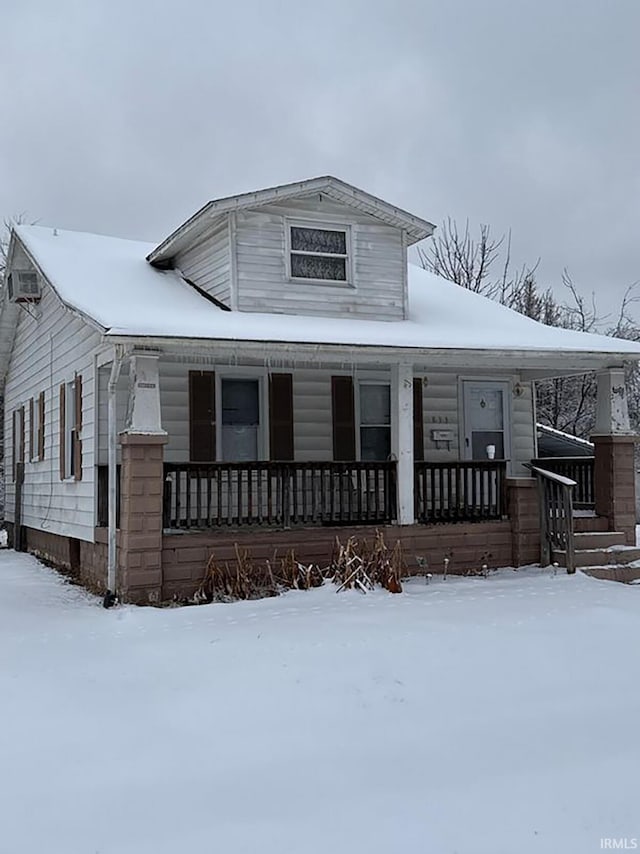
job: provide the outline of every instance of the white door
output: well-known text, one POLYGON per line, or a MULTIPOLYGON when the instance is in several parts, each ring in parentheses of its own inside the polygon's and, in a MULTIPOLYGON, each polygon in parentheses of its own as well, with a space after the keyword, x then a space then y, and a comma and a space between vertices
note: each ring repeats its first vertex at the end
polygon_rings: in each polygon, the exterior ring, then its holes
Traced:
POLYGON ((463 381, 464 430, 464 442, 463 455, 465 459, 484 460, 493 458, 509 460, 511 456, 509 399, 510 383, 495 381, 463 381))

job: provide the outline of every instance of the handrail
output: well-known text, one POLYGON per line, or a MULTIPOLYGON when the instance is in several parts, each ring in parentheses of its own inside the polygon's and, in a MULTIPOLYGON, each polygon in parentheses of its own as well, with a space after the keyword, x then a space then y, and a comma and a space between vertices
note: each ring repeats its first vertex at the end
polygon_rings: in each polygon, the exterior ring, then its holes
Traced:
POLYGON ((578 456, 554 457, 540 457, 531 460, 531 464, 544 470, 558 474, 575 481, 576 485, 573 495, 574 507, 582 509, 595 509, 595 462, 593 456, 579 455, 578 456))
POLYGON ((568 486, 575 487, 577 482, 558 473, 550 471, 531 464, 530 468, 532 471, 558 483, 568 486))
POLYGON ((564 550, 566 557, 565 562, 567 573, 572 574, 576 571, 573 512, 573 491, 576 486, 576 481, 554 472, 530 464, 526 466, 535 474, 538 485, 540 520, 541 557, 540 562, 542 566, 547 566, 552 562, 553 550, 564 550))

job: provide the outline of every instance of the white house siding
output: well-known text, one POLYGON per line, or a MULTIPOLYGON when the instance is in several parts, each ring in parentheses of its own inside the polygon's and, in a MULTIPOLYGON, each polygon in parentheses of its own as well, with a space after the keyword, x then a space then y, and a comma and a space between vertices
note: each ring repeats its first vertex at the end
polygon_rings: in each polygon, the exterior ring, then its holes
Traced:
POLYGON ((222 223, 218 224, 213 230, 195 244, 177 255, 175 259, 176 266, 185 276, 211 295, 226 305, 230 305, 231 299, 230 246, 228 225, 226 217, 222 223))
MULTIPOLYGON (((26 310, 20 310, 15 340, 6 383, 5 400, 6 519, 14 520, 15 485, 12 478, 13 446, 13 411, 21 406, 25 407, 25 478, 23 490, 23 524, 36 529, 89 541, 93 541, 95 513, 94 441, 95 429, 94 417, 95 353, 100 341, 100 334, 83 321, 64 309, 51 289, 45 286, 40 304, 30 310, 35 316, 30 316, 26 310), (72 381, 76 373, 82 375, 83 401, 82 448, 82 481, 61 481, 59 477, 59 385, 72 381), (36 399, 41 391, 45 391, 45 460, 38 462, 29 462, 29 399, 36 399)), ((34 417, 37 417, 37 400, 34 400, 34 417)))
POLYGON ((237 272, 238 308, 243 311, 284 313, 389 320, 403 319, 405 302, 405 281, 406 251, 401 230, 383 224, 371 217, 341 205, 326 201, 307 200, 291 201, 237 214, 235 258, 237 272), (286 218, 351 226, 353 286, 325 285, 317 282, 287 279, 286 272, 286 218))
MULTIPOLYGON (((97 449, 96 456, 98 465, 107 465, 108 461, 108 385, 111 369, 110 363, 98 369, 97 374, 97 400, 98 412, 96 445, 97 449)), ((128 365, 125 361, 118 379, 116 389, 116 416, 118 433, 124 430, 127 412, 129 388, 128 365)), ((117 448, 117 461, 120 462, 120 447, 118 443, 117 448)))
MULTIPOLYGON (((293 378, 294 438, 294 454, 297 461, 331 461, 333 449, 332 426, 331 376, 346 373, 344 369, 303 367, 292 369, 284 366, 274 369, 292 372, 293 378)), ((416 371, 416 375, 428 378, 423 387, 423 403, 425 458, 432 461, 453 461, 460 459, 460 437, 463 421, 459 408, 459 375, 455 372, 416 371), (450 430, 454 436, 449 446, 431 440, 431 429, 450 430)), ((162 360, 160 370, 161 415, 163 427, 170 435, 164 458, 172 462, 186 462, 189 458, 189 419, 188 370, 213 370, 220 376, 242 373, 244 369, 239 365, 191 363, 162 360)), ((512 396, 512 453, 514 474, 524 474, 521 463, 530 461, 534 455, 534 436, 531 385, 522 382, 523 396, 512 396)), ((352 372, 355 384, 361 380, 390 381, 390 371, 359 369, 352 372)), ((255 360, 248 368, 267 378, 268 369, 255 360)), ((496 375, 496 379, 517 381, 517 377, 496 375)))

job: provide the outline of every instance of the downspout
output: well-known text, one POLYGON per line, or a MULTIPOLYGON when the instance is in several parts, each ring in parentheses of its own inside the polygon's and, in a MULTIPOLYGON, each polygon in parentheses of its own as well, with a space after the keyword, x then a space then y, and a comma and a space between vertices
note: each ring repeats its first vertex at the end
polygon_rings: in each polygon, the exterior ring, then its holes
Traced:
POLYGON ((117 603, 116 587, 117 583, 117 423, 116 390, 124 357, 124 349, 122 345, 116 345, 108 385, 108 553, 107 576, 107 589, 103 604, 106 609, 117 603))

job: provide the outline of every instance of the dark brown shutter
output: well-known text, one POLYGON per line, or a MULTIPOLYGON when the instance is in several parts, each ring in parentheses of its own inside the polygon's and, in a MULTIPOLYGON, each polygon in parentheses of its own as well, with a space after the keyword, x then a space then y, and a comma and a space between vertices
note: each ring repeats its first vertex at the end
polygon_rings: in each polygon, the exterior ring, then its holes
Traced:
POLYGON ((424 460, 424 435, 423 412, 423 387, 422 378, 414 378, 413 383, 413 413, 414 435, 414 460, 419 461, 424 460))
POLYGON ((76 375, 74 385, 74 418, 75 422, 74 427, 73 455, 74 477, 76 481, 82 480, 82 442, 81 438, 82 422, 82 375, 76 375))
POLYGON ((45 393, 41 392, 38 399, 38 445, 37 452, 39 460, 44 460, 45 456, 45 393))
POLYGON ((65 447, 65 434, 66 426, 65 421, 66 407, 65 396, 66 388, 64 383, 60 385, 59 396, 59 475, 61 480, 65 480, 66 470, 65 447))
POLYGON ((354 461, 356 456, 353 380, 351 376, 332 376, 332 408, 333 430, 333 455, 335 461, 354 461))
POLYGON ((215 373, 210 371, 189 371, 189 418, 190 440, 190 460, 194 462, 210 462, 216 460, 215 389, 215 373))
POLYGON ((294 459, 294 435, 292 374, 278 373, 269 375, 269 412, 270 434, 270 460, 286 461, 294 459))
POLYGON ((30 461, 34 460, 35 442, 34 440, 35 436, 34 409, 34 401, 32 397, 29 401, 29 431, 28 435, 29 439, 29 459, 30 461))

